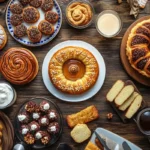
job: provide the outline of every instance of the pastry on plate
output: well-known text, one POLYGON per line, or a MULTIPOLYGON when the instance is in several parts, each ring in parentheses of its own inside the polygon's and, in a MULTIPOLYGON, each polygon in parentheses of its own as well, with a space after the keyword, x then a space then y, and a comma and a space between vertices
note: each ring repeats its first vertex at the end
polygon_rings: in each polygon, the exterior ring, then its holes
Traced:
POLYGON ((10 21, 13 26, 17 26, 21 24, 22 24, 23 20, 23 18, 21 14, 13 14, 10 19, 10 21))
POLYGON ((40 7, 42 3, 42 0, 31 0, 30 3, 30 5, 36 8, 40 7))
POLYGON ((51 139, 51 138, 48 132, 44 131, 43 130, 43 135, 41 139, 41 143, 45 145, 48 144, 51 139))
POLYGON ((35 138, 36 140, 40 140, 43 136, 43 131, 39 130, 41 131, 37 131, 35 134, 35 138))
POLYGON ((11 48, 8 50, 2 55, 0 64, 1 72, 5 79, 14 84, 19 85, 23 85, 28 83, 32 81, 37 75, 39 68, 38 62, 34 54, 30 51, 24 48, 14 47, 15 48, 11 48))
POLYGON ((146 20, 144 20, 136 24, 132 29, 130 33, 128 38, 127 43, 126 53, 130 63, 132 67, 136 70, 141 74, 149 78, 150 78, 150 19, 146 20))
POLYGON ((32 145, 30 144, 34 144, 35 140, 34 136, 32 134, 28 133, 28 134, 24 136, 24 140, 26 143, 32 145))
POLYGON ((39 120, 41 116, 41 113, 39 112, 33 112, 32 117, 34 120, 39 120))
POLYGON ((23 20, 28 23, 34 23, 38 21, 40 17, 40 13, 39 13, 38 9, 35 8, 31 6, 27 6, 29 7, 25 7, 23 10, 23 20))
POLYGON ((59 122, 54 122, 50 123, 47 129, 47 131, 51 134, 56 134, 60 131, 60 127, 58 123, 59 122))
POLYGON ((30 101, 26 103, 28 104, 25 105, 25 110, 30 113, 34 112, 35 111, 36 103, 34 101, 30 101))
POLYGON ((40 110, 43 112, 48 112, 50 108, 50 105, 48 101, 43 100, 40 104, 40 110))
POLYGON ((28 134, 30 131, 30 129, 28 125, 24 124, 21 126, 21 134, 24 135, 28 134))
POLYGON ((3 26, 0 25, 0 50, 3 49, 7 42, 7 36, 5 31, 3 27, 3 26))
POLYGON ((27 27, 23 24, 19 25, 14 28, 14 35, 19 38, 24 37, 27 33, 27 27))
POLYGON ((45 20, 46 20, 51 23, 56 23, 58 21, 59 17, 59 15, 55 12, 51 11, 47 11, 45 14, 45 20))
POLYGON ((52 109, 48 111, 47 115, 50 121, 50 122, 55 121, 58 119, 58 113, 56 112, 57 111, 52 109))
POLYGON ((46 35, 50 35, 54 33, 54 26, 52 24, 45 20, 43 20, 39 23, 38 28, 42 33, 46 35))
POLYGON ((35 121, 32 121, 29 125, 30 131, 34 132, 39 130, 40 129, 40 125, 35 121))
POLYGON ((19 1, 23 6, 27 6, 25 5, 29 4, 30 0, 19 0, 19 1))
POLYGON ((99 73, 99 67, 96 59, 92 53, 85 49, 80 47, 72 46, 67 46, 69 47, 65 47, 57 51, 52 57, 49 63, 49 67, 48 70, 50 79, 55 87, 61 91, 65 93, 72 94, 81 94, 93 87, 97 80, 99 73))
POLYGON ((48 126, 49 124, 49 120, 47 116, 45 116, 47 115, 43 116, 38 120, 40 121, 38 121, 40 126, 48 126))
POLYGON ((54 4, 53 0, 43 0, 42 2, 41 9, 46 12, 47 11, 51 10, 53 8, 54 4))
POLYGON ((10 7, 10 11, 15 14, 21 14, 23 11, 23 6, 19 3, 13 3, 15 4, 11 4, 10 7))
POLYGON ((33 42, 33 43, 40 42, 41 38, 42 38, 42 34, 36 26, 32 26, 27 29, 27 33, 29 40, 33 42))
POLYGON ((29 114, 27 112, 24 112, 20 113, 17 117, 20 123, 28 123, 29 121, 29 114))
POLYGON ((96 145, 89 141, 87 145, 84 150, 100 150, 96 145))

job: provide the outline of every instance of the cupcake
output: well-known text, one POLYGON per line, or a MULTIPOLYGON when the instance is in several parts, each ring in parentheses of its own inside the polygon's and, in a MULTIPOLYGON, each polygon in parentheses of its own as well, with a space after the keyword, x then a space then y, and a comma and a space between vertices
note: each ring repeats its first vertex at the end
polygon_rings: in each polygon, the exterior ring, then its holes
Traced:
POLYGON ((36 140, 40 140, 43 136, 43 131, 37 131, 35 134, 35 138, 36 140))
POLYGON ((17 116, 17 117, 19 121, 19 122, 24 123, 28 123, 29 121, 29 117, 28 113, 24 112, 23 112, 21 113, 17 116))
POLYGON ((36 103, 32 101, 29 101, 25 106, 25 110, 30 113, 34 112, 36 105, 36 103))
POLYGON ((33 131, 34 132, 39 130, 40 129, 40 125, 35 121, 33 121, 29 124, 30 130, 31 131, 33 131))
POLYGON ((46 101, 45 100, 40 103, 40 107, 41 111, 45 112, 49 112, 48 111, 50 108, 50 104, 46 101))
POLYGON ((35 121, 36 120, 40 119, 41 115, 41 113, 39 112, 33 112, 32 117, 35 121))
POLYGON ((56 111, 54 110, 49 110, 47 115, 49 119, 51 122, 57 120, 58 119, 58 115, 56 111))
POLYGON ((44 116, 40 118, 39 121, 39 125, 41 126, 45 126, 49 125, 49 120, 47 116, 44 116))
POLYGON ((24 135, 28 134, 30 131, 30 129, 28 125, 22 125, 21 128, 21 134, 24 135))
POLYGON ((35 140, 34 136, 32 134, 28 133, 28 134, 24 136, 24 141, 28 144, 34 144, 35 140))
POLYGON ((45 145, 49 143, 50 140, 50 136, 48 132, 44 131, 43 132, 43 137, 41 139, 41 143, 45 145))
POLYGON ((58 122, 52 122, 54 123, 50 123, 47 129, 47 131, 51 134, 57 134, 59 132, 60 128, 58 122))

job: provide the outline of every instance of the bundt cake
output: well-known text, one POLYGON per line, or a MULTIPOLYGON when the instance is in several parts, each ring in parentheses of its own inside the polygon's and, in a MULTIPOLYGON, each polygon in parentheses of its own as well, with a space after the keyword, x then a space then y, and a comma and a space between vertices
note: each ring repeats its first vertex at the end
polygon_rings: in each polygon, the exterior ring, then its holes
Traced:
POLYGON ((150 19, 148 19, 136 24, 132 29, 130 34, 129 35, 127 42, 126 54, 127 54, 129 61, 132 67, 136 70, 141 74, 149 78, 150 78, 150 19))

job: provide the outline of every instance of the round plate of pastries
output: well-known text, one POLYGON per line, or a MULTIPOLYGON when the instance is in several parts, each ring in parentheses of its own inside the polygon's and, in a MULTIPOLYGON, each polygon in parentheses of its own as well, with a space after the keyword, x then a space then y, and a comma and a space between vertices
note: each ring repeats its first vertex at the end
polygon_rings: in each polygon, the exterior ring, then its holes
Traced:
POLYGON ((71 41, 66 41, 59 44, 52 48, 47 54, 44 60, 42 70, 42 75, 44 83, 48 90, 56 97, 62 100, 70 102, 78 102, 86 100, 90 98, 96 94, 99 91, 103 84, 105 79, 106 69, 105 64, 103 58, 96 48, 91 45, 87 43, 82 41, 70 40, 71 41))
POLYGON ((6 12, 6 22, 8 30, 12 37, 20 43, 27 46, 31 46, 33 47, 40 46, 46 44, 52 40, 58 33, 61 27, 62 21, 62 13, 60 8, 59 5, 56 0, 11 0, 8 5, 6 12))
POLYGON ((142 84, 148 86, 150 86, 150 16, 146 16, 139 19, 130 26, 126 32, 123 38, 121 46, 120 54, 122 63, 125 69, 130 76, 137 81, 142 84))
POLYGON ((23 104, 16 116, 15 121, 15 132, 18 138, 26 144, 31 146, 31 147, 36 149, 40 149, 51 146, 53 144, 58 140, 61 135, 63 128, 63 121, 62 114, 58 106, 53 102, 45 98, 34 98, 30 100, 23 104))

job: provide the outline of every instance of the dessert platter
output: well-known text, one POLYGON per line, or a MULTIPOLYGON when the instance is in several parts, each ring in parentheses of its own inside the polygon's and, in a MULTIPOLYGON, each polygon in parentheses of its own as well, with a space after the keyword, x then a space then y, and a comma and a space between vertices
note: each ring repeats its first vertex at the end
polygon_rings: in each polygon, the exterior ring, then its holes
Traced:
POLYGON ((11 0, 8 5, 6 12, 6 24, 9 32, 13 38, 22 44, 28 46, 30 46, 34 47, 39 46, 46 44, 52 40, 58 33, 61 27, 62 21, 62 15, 60 7, 56 0, 47 0, 43 2, 40 0, 26 1, 20 0, 11 0))
POLYGON ((77 102, 86 100, 90 98, 96 94, 99 91, 103 84, 105 79, 106 70, 105 63, 102 56, 101 55, 93 46, 85 42, 72 40, 73 41, 69 41, 63 42, 57 45, 50 50, 45 57, 42 68, 42 75, 44 83, 47 89, 56 97, 62 100, 70 102, 77 102))

